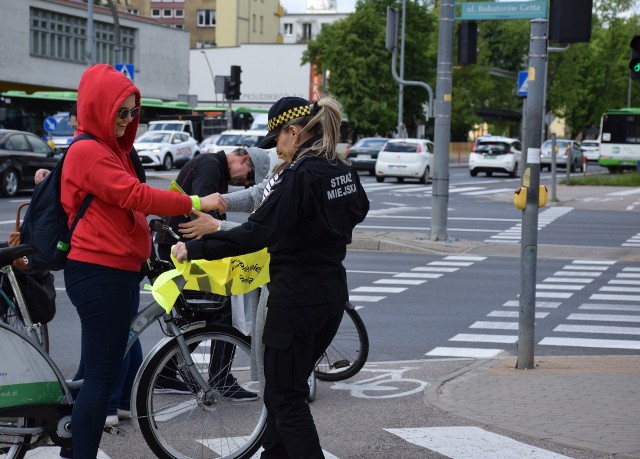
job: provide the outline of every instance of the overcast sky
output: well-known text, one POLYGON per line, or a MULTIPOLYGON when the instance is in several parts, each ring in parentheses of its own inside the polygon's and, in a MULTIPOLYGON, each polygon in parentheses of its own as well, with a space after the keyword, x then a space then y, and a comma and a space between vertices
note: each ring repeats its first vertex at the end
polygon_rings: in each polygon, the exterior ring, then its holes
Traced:
MULTIPOLYGON (((280 0, 280 4, 286 9, 288 13, 304 13, 306 5, 306 0, 280 0)), ((356 0, 337 0, 337 6, 338 12, 343 13, 350 13, 354 11, 355 7, 356 0)))

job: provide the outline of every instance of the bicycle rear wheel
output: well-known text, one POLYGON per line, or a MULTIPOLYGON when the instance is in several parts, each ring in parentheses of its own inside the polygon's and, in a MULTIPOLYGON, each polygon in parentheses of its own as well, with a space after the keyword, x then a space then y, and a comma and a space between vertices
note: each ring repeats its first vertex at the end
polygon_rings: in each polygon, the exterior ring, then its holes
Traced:
MULTIPOLYGON (((217 394, 215 401, 206 401, 206 395, 191 381, 180 354, 177 341, 173 339, 158 349, 142 370, 135 397, 136 412, 140 429, 148 445, 158 458, 206 458, 249 459, 261 446, 266 424, 266 409, 261 399, 241 402, 222 397, 224 393, 212 391, 217 394), (172 393, 154 393, 154 388, 160 377, 166 387, 165 372, 161 375, 163 368, 172 361, 178 363, 177 380, 187 385, 191 392, 182 394, 172 393)), ((233 328, 214 324, 210 324, 203 328, 192 330, 184 334, 193 362, 205 379, 215 378, 216 374, 210 376, 210 363, 220 354, 221 348, 231 349, 233 357, 230 364, 223 371, 230 372, 242 388, 255 392, 259 389, 257 381, 251 379, 250 340, 233 328)))
POLYGON ((366 327, 356 310, 347 305, 345 309, 345 313, 337 333, 329 346, 320 359, 316 367, 316 378, 325 381, 339 381, 350 378, 359 372, 365 364, 369 350, 369 342, 366 327))

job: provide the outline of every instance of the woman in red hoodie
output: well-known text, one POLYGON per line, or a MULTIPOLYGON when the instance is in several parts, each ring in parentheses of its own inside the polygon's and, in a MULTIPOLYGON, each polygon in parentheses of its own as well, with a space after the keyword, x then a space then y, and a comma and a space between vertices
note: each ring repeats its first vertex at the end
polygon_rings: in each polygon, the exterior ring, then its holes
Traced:
POLYGON ((131 311, 139 294, 139 274, 142 263, 150 256, 151 244, 146 214, 173 215, 187 214, 194 208, 205 211, 216 210, 224 211, 224 202, 217 193, 200 198, 149 187, 138 180, 129 156, 138 127, 140 106, 140 92, 131 80, 108 65, 100 64, 89 67, 82 75, 78 91, 78 134, 90 134, 96 139, 76 142, 67 154, 62 174, 61 201, 71 223, 85 197, 90 194, 95 197, 74 231, 64 273, 66 290, 80 317, 82 330, 82 357, 84 364, 84 382, 75 402, 72 415, 73 435, 73 458, 96 458, 107 412, 110 391, 118 374, 126 345, 131 311))

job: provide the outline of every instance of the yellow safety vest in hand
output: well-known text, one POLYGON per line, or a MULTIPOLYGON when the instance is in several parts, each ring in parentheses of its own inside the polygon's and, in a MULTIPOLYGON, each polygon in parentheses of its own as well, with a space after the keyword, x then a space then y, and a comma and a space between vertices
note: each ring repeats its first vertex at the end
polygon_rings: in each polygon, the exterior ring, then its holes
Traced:
POLYGON ((182 289, 212 292, 224 296, 240 295, 251 291, 269 282, 269 266, 270 256, 266 248, 259 251, 244 255, 229 257, 219 260, 194 260, 180 263, 172 256, 172 260, 176 268, 160 275, 156 280, 151 288, 154 299, 159 304, 169 313, 172 308, 182 289), (178 286, 184 282, 183 288, 178 286))

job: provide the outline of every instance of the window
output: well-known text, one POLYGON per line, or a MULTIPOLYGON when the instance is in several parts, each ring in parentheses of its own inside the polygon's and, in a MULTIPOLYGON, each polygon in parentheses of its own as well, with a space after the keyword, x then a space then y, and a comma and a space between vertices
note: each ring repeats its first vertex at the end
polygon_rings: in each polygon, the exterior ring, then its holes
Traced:
MULTIPOLYGON (((36 8, 30 8, 30 52, 32 56, 85 64, 87 60, 86 51, 86 32, 87 22, 84 18, 36 8)), ((95 61, 113 64, 114 36, 114 28, 113 24, 96 21, 94 25, 96 37, 96 52, 95 61)), ((135 29, 120 26, 120 30, 123 62, 134 63, 133 55, 135 48, 135 29)))
POLYGON ((151 9, 151 11, 150 16, 153 18, 157 18, 161 17, 161 10, 159 9, 153 8, 155 9, 151 9))
POLYGON ((174 16, 177 18, 183 18, 184 16, 184 10, 182 9, 178 9, 174 10, 174 16))
POLYGON ((169 18, 173 17, 173 10, 169 9, 164 9, 163 8, 162 13, 163 18, 169 18))
POLYGON ((197 10, 197 27, 215 27, 216 23, 216 10, 197 10))
POLYGON ((284 23, 284 35, 289 35, 287 36, 293 35, 293 24, 291 23, 284 23))
POLYGON ((12 135, 6 143, 6 148, 11 151, 29 151, 30 149, 28 142, 24 135, 20 134, 16 135, 12 135))
POLYGON ((302 26, 302 39, 305 40, 311 40, 312 38, 312 24, 310 23, 303 23, 302 26))
POLYGON ((137 9, 133 9, 129 8, 127 9, 127 13, 133 14, 135 15, 139 15, 139 11, 137 9))
POLYGON ((260 16, 260 33, 263 34, 264 32, 264 17, 262 16, 260 16))
POLYGON ((256 16, 254 13, 252 16, 252 30, 255 34, 256 30, 256 16))

